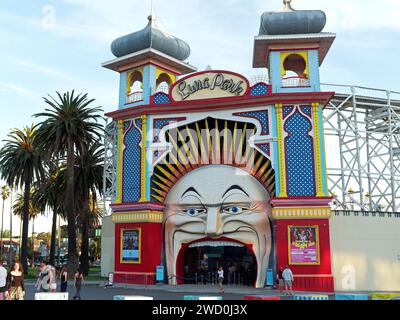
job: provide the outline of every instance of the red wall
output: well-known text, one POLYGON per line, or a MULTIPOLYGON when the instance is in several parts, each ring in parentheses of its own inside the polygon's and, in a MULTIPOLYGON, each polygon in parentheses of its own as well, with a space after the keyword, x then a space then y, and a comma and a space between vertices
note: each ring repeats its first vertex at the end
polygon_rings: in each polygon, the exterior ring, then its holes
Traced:
POLYGON ((322 274, 331 275, 331 261, 330 244, 329 223, 329 219, 304 220, 299 219, 295 220, 277 220, 276 223, 277 263, 277 268, 284 267, 289 264, 288 225, 309 226, 319 225, 320 256, 321 264, 317 266, 290 266, 290 267, 294 274, 322 274))
POLYGON ((116 224, 115 229, 115 272, 144 273, 156 273, 156 267, 161 264, 162 254, 162 225, 155 223, 130 223, 126 224, 116 224), (121 264, 120 260, 121 250, 121 229, 133 229, 135 228, 141 228, 141 264, 121 264))

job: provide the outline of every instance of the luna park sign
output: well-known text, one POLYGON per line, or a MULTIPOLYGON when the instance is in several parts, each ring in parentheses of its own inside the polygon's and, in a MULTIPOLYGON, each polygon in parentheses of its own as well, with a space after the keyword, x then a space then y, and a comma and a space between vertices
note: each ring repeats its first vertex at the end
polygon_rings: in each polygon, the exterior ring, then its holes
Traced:
POLYGON ((246 94, 250 86, 248 80, 244 77, 240 75, 224 71, 206 71, 189 76, 180 80, 173 86, 171 94, 174 101, 186 101, 206 99, 225 98, 243 96, 246 94))

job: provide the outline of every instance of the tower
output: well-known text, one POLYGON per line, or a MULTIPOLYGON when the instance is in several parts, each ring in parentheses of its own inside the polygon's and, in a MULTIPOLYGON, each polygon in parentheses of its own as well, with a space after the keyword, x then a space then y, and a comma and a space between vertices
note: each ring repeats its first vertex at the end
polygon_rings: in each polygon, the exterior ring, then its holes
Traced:
POLYGON ((116 39, 111 46, 111 50, 116 58, 103 64, 103 67, 118 72, 120 76, 118 110, 110 115, 118 125, 116 155, 117 171, 115 197, 111 206, 113 211, 113 221, 115 225, 115 282, 124 282, 149 284, 155 281, 155 270, 162 262, 162 206, 151 203, 150 194, 150 175, 148 162, 152 154, 149 150, 149 145, 153 143, 152 132, 152 121, 148 116, 152 111, 147 107, 154 103, 154 98, 162 103, 169 91, 169 86, 175 82, 178 76, 197 70, 184 61, 190 54, 190 48, 187 43, 159 29, 156 24, 155 17, 151 15, 147 26, 141 30, 116 39))
POLYGON ((254 68, 267 68, 273 94, 281 98, 291 94, 294 102, 276 103, 273 109, 274 128, 277 139, 275 143, 276 156, 275 161, 277 197, 270 202, 273 206, 273 217, 276 230, 276 262, 278 268, 290 265, 295 274, 299 275, 296 280, 298 290, 333 291, 330 249, 329 220, 331 215, 330 202, 331 198, 328 192, 323 123, 323 105, 312 97, 321 94, 319 68, 324 60, 335 38, 335 34, 323 32, 326 22, 326 16, 324 12, 316 10, 295 11, 291 6, 291 0, 284 0, 284 10, 275 12, 267 12, 262 15, 259 35, 255 39, 253 63, 254 68), (305 252, 300 239, 302 232, 311 233, 316 245, 310 249, 310 256, 305 252))

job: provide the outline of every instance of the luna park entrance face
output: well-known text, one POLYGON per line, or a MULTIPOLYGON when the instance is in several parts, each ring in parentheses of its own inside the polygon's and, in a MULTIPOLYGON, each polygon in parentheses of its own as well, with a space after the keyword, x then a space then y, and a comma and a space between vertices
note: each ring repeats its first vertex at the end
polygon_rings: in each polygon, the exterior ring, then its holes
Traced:
POLYGON ((224 270, 224 284, 235 286, 253 286, 257 277, 257 266, 256 259, 252 252, 246 247, 199 247, 195 248, 188 248, 184 256, 184 284, 203 284, 216 285, 218 282, 218 276, 217 271, 222 266, 224 270))

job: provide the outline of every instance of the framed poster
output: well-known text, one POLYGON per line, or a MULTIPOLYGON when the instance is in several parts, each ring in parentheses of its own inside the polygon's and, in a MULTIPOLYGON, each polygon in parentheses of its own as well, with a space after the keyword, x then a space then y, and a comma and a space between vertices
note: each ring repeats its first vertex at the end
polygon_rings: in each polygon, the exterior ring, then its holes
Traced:
POLYGON ((121 256, 120 262, 123 264, 141 264, 141 229, 139 228, 137 229, 121 229, 121 256))
POLYGON ((288 226, 289 259, 289 265, 320 265, 320 259, 319 236, 319 226, 288 226))

